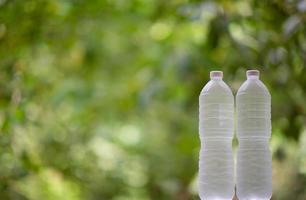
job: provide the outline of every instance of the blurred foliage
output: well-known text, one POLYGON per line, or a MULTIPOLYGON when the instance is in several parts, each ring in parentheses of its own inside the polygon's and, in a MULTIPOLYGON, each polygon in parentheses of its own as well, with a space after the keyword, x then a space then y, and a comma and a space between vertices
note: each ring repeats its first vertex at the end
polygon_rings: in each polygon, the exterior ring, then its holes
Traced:
POLYGON ((273 131, 272 136, 274 200, 306 200, 306 0, 277 0, 263 1, 255 0, 219 1, 170 0, 0 0, 0 156, 0 199, 7 200, 118 200, 175 199, 180 200, 197 199, 197 179, 199 142, 198 135, 198 96, 201 89, 208 80, 209 71, 219 69, 224 71, 226 81, 235 93, 245 78, 245 69, 254 68, 261 70, 261 77, 272 93, 272 113, 273 131))

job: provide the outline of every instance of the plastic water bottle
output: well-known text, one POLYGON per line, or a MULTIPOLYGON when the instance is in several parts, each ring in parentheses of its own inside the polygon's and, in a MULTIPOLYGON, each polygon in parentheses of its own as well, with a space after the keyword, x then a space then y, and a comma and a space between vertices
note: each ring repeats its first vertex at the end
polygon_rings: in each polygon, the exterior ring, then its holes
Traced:
POLYGON ((237 195, 240 200, 267 200, 271 198, 272 194, 272 167, 271 156, 269 148, 269 139, 271 135, 271 97, 268 90, 265 86, 259 79, 259 71, 255 70, 249 70, 247 73, 247 79, 239 89, 236 97, 237 121, 237 136, 239 141, 239 145, 237 154, 237 195))
POLYGON ((234 98, 230 89, 222 79, 224 74, 220 71, 213 71, 209 73, 211 79, 203 88, 199 97, 199 130, 201 142, 201 146, 199 164, 199 195, 202 200, 232 200, 234 193, 234 167, 232 147, 232 143, 234 124, 233 118, 234 110, 234 98))

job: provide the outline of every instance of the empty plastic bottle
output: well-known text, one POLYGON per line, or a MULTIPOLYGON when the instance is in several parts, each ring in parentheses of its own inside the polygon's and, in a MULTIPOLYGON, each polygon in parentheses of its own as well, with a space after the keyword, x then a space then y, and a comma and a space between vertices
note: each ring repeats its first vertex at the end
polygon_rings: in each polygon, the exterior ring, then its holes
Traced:
POLYGON ((269 139, 271 135, 271 97, 268 90, 265 86, 259 79, 259 71, 255 70, 249 70, 247 73, 247 79, 239 89, 236 97, 237 121, 237 135, 239 142, 237 154, 237 195, 240 200, 267 200, 271 198, 272 194, 272 171, 271 156, 269 148, 269 139))
POLYGON ((199 97, 199 131, 201 142, 201 146, 199 164, 199 195, 202 200, 232 200, 234 193, 234 167, 232 147, 233 130, 234 126, 233 118, 234 110, 234 98, 230 89, 222 79, 224 74, 220 71, 213 71, 209 73, 211 79, 203 88, 199 97))

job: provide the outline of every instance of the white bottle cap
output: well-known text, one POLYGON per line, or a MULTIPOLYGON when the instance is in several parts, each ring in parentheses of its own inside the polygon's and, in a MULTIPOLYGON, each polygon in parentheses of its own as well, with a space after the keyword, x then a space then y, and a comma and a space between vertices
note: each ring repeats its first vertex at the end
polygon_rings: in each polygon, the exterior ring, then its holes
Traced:
POLYGON ((247 78, 249 78, 258 79, 259 77, 260 72, 257 70, 247 70, 246 74, 247 78))
POLYGON ((221 71, 211 71, 210 74, 210 78, 216 80, 216 79, 219 80, 223 78, 223 72, 221 71))

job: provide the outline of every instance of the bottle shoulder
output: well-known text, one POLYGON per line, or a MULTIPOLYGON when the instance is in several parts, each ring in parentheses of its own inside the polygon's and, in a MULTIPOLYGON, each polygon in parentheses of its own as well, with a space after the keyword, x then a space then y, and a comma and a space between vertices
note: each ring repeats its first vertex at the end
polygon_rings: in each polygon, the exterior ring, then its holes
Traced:
POLYGON ((247 80, 242 84, 238 90, 237 95, 237 96, 241 95, 250 94, 257 96, 255 95, 262 95, 266 96, 270 98, 271 96, 267 88, 263 83, 263 82, 257 79, 258 80, 247 80))
POLYGON ((220 80, 218 81, 210 80, 203 88, 201 91, 200 95, 215 94, 226 95, 233 96, 233 94, 230 88, 224 81, 220 80))

